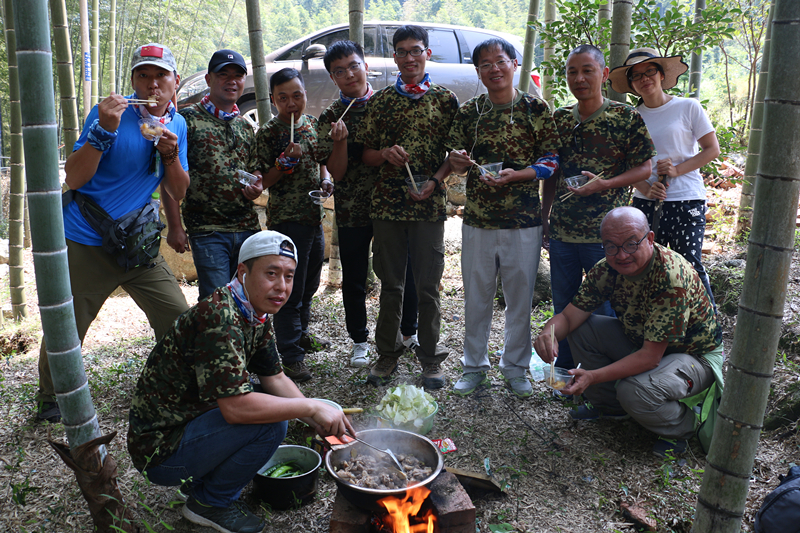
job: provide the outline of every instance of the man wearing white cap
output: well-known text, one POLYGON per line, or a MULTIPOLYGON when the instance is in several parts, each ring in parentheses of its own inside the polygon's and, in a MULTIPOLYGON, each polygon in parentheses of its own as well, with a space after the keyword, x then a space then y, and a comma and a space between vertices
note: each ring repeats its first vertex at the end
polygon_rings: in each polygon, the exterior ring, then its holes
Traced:
MULTIPOLYGON (((149 255, 133 264, 120 254, 129 250, 138 254, 142 246, 108 249, 108 232, 101 230, 98 221, 114 222, 147 218, 150 226, 160 226, 157 215, 150 206, 151 196, 159 186, 178 202, 183 197, 189 184, 188 165, 186 157, 186 125, 172 102, 179 80, 175 58, 166 46, 152 43, 136 48, 131 63, 131 82, 135 94, 125 97, 112 93, 91 110, 82 133, 65 165, 66 183, 70 190, 64 196, 63 216, 76 324, 81 341, 108 296, 121 286, 145 313, 157 339, 163 335, 172 323, 188 306, 174 275, 158 252, 159 231, 153 231, 152 247, 148 247, 149 255), (144 130, 159 132, 158 142, 144 130), (135 103, 132 99, 144 101, 146 105, 135 103)), ((39 370, 38 419, 57 423, 61 417, 51 376, 51 363, 43 341, 40 351, 39 370)), ((53 357, 53 368, 59 372, 58 359, 53 357)))
POLYGON ((261 532, 265 523, 238 500, 241 491, 267 462, 285 437, 288 419, 299 418, 321 434, 342 436, 345 431, 355 432, 341 412, 321 402, 305 398, 293 381, 283 373, 271 318, 286 302, 291 292, 296 264, 295 246, 289 237, 274 231, 263 231, 247 239, 241 247, 236 274, 228 285, 217 289, 181 316, 154 348, 137 383, 131 406, 128 446, 134 465, 154 483, 169 486, 183 485, 181 492, 188 491, 188 500, 182 514, 192 523, 230 532, 261 532), (264 393, 254 392, 250 375, 257 375, 264 393))

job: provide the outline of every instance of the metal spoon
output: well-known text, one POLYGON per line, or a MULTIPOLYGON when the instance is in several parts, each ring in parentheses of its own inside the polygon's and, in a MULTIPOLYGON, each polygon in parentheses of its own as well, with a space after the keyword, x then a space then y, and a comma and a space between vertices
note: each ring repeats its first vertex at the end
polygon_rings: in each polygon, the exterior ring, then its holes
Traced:
POLYGON ((377 447, 353 435, 348 432, 349 436, 368 447, 373 449, 379 452, 389 455, 396 465, 401 474, 405 477, 405 474, 402 466, 392 451, 388 448, 384 450, 377 447))

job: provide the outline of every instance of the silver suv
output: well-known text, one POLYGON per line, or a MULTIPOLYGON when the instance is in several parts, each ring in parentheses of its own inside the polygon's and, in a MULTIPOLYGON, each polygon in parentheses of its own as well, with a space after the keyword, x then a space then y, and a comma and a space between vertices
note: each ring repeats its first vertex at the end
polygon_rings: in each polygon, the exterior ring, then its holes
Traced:
MULTIPOLYGON (((523 43, 519 36, 483 29, 431 23, 411 23, 391 21, 372 21, 364 23, 365 56, 369 66, 368 79, 375 90, 394 82, 398 72, 392 56, 392 38, 396 30, 404 24, 416 24, 425 28, 429 35, 429 46, 432 51, 432 57, 426 64, 426 71, 430 73, 433 82, 445 86, 454 92, 461 103, 485 91, 472 64, 472 50, 480 43, 490 38, 501 37, 512 43, 517 52, 517 59, 521 64, 523 43)), ((316 32, 291 43, 265 56, 266 67, 268 76, 285 67, 292 67, 302 71, 308 95, 307 113, 318 117, 327 106, 339 96, 339 92, 327 73, 322 59, 328 47, 335 42, 349 38, 349 28, 347 24, 339 24, 316 32)), ((180 108, 200 100, 209 91, 204 79, 206 71, 201 71, 185 78, 180 87, 178 96, 180 108)), ((252 75, 248 74, 243 95, 238 102, 239 109, 257 124, 254 83, 252 75)), ((533 72, 529 92, 541 97, 539 76, 533 72)), ((519 80, 519 68, 515 74, 515 85, 519 80)), ((248 62, 248 72, 252 74, 252 67, 248 62)))

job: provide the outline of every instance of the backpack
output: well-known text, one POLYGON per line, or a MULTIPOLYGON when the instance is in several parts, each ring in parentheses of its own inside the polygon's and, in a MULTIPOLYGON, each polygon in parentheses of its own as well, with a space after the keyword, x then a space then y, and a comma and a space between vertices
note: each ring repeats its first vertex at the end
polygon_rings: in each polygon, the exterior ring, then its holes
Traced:
POLYGON ((800 467, 792 466, 787 475, 779 477, 781 481, 778 487, 765 498, 755 518, 755 533, 800 533, 800 467))
POLYGON ((100 206, 89 197, 73 190, 69 190, 62 194, 62 207, 75 200, 84 219, 102 238, 102 248, 116 259, 117 263, 127 271, 140 266, 151 266, 159 251, 162 230, 166 227, 161 221, 154 205, 149 202, 143 207, 132 211, 116 220, 112 219, 100 206))

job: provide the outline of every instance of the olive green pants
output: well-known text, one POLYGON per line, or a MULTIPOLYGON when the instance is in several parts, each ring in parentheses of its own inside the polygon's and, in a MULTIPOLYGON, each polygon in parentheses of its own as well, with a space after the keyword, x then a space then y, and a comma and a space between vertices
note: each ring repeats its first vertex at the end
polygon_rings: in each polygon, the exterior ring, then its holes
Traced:
MULTIPOLYGON (((161 338, 179 315, 188 309, 187 302, 172 272, 160 253, 151 267, 139 267, 126 272, 116 263, 115 259, 99 246, 89 246, 67 240, 69 271, 77 330, 81 343, 89 327, 108 297, 121 286, 145 313, 157 339, 161 338)), ((49 357, 43 340, 40 348, 39 363, 39 392, 37 400, 41 402, 55 402, 55 391, 51 373, 49 357)))

